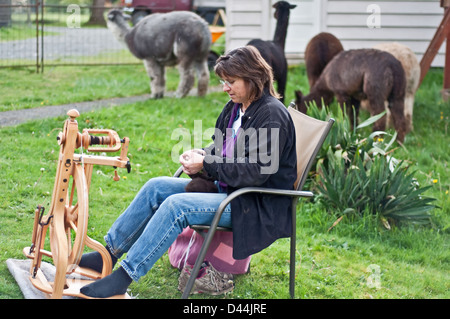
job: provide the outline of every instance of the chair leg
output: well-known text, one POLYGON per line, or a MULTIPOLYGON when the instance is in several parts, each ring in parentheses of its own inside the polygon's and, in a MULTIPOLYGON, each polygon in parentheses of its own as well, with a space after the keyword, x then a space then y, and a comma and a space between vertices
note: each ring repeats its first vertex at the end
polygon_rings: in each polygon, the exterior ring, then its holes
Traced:
POLYGON ((202 263, 209 247, 209 245, 205 239, 197 259, 191 273, 188 281, 182 295, 182 299, 187 299, 189 296, 190 292, 191 292, 200 269, 202 263))
POLYGON ((295 235, 291 237, 290 259, 290 276, 289 278, 290 282, 290 286, 289 290, 291 299, 295 299, 295 263, 296 265, 295 257, 295 240, 296 242, 295 235))
POLYGON ((295 256, 296 252, 296 207, 298 199, 299 198, 293 198, 292 201, 292 232, 290 242, 290 263, 289 288, 290 296, 293 300, 295 297, 295 270, 296 260, 295 256))

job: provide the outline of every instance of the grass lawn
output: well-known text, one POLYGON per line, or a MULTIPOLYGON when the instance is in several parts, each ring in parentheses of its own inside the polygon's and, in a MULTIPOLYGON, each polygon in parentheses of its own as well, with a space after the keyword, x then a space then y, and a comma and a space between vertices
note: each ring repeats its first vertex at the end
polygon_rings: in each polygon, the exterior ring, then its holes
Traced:
MULTIPOLYGON (((145 72, 143 64, 135 65, 89 67, 85 66, 75 67, 46 67, 44 73, 36 73, 35 68, 0 69, 0 81, 1 93, 0 102, 0 111, 17 110, 38 107, 48 105, 58 105, 68 103, 97 100, 98 99, 138 95, 149 93, 149 79, 145 72)), ((175 76, 177 70, 171 69, 172 76, 168 76, 168 90, 176 90, 177 81, 171 81, 175 76)))
MULTIPOLYGON (((430 71, 416 96, 414 115, 414 131, 407 136, 404 148, 398 148, 394 153, 397 158, 407 160, 416 169, 416 177, 420 185, 433 185, 426 195, 437 199, 436 204, 440 207, 433 210, 433 223, 428 226, 408 226, 386 230, 371 215, 352 220, 344 218, 334 229, 328 230, 336 219, 336 212, 327 211, 319 205, 304 200, 298 208, 296 294, 297 298, 324 299, 338 298, 421 299, 449 298, 450 278, 449 232, 450 220, 449 137, 448 132, 450 103, 442 101, 440 96, 443 74, 441 68, 430 71)), ((222 93, 210 93, 206 98, 188 97, 183 99, 167 98, 124 105, 82 114, 78 120, 80 128, 110 128, 131 139, 129 154, 133 172, 118 171, 124 177, 118 182, 113 181, 113 168, 95 166, 90 192, 90 215, 88 235, 100 242, 112 223, 126 207, 143 184, 151 177, 173 174, 180 164, 171 160, 171 150, 178 140, 172 133, 179 128, 186 128, 192 133, 195 120, 202 120, 202 131, 214 126, 215 120, 228 98, 222 93)), ((0 299, 17 299, 24 298, 4 262, 9 258, 23 258, 22 248, 30 244, 35 205, 49 206, 56 168, 56 159, 59 149, 55 139, 65 119, 61 117, 30 122, 22 125, 0 129, 0 248, 0 299)), ((0 111, 28 108, 111 97, 144 94, 149 92, 148 78, 141 65, 109 67, 62 67, 49 69, 43 74, 37 74, 31 69, 0 69, 0 111)), ((265 250, 253 256, 249 274, 237 276, 235 289, 225 296, 216 297, 201 295, 193 298, 231 298, 235 299, 288 298, 289 256, 288 239, 281 239, 265 250)), ((178 298, 182 295, 177 290, 179 271, 171 267, 166 253, 148 274, 130 286, 131 294, 140 298, 178 298)), ((294 89, 301 88, 305 94, 308 90, 304 66, 290 69, 286 101, 292 101, 294 89)), ((168 74, 168 89, 175 90, 177 83, 177 72, 172 69, 168 74)), ((211 84, 218 84, 217 79, 212 75, 211 84)))

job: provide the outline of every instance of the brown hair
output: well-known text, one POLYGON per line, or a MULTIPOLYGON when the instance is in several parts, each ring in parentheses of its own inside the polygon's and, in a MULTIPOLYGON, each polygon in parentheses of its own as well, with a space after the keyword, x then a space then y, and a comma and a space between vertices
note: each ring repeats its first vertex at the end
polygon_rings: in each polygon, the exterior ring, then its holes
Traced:
POLYGON ((242 78, 249 86, 250 91, 249 100, 256 100, 261 97, 265 88, 267 88, 270 95, 279 98, 279 94, 275 90, 273 84, 273 74, 272 69, 263 58, 254 46, 244 46, 231 50, 226 54, 219 57, 214 68, 216 74, 222 78, 242 78))

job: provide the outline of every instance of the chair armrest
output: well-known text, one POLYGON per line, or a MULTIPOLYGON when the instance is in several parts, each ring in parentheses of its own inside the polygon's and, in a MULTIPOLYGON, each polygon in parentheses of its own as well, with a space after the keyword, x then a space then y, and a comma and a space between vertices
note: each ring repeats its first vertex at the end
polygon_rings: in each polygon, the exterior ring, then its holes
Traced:
POLYGON ((260 193, 267 194, 280 195, 294 197, 312 197, 313 193, 310 191, 285 190, 279 189, 267 188, 259 187, 245 187, 235 191, 227 196, 220 204, 216 212, 215 217, 211 225, 217 227, 218 222, 224 210, 229 203, 235 198, 244 194, 251 193, 260 193))
MULTIPOLYGON (((287 196, 294 197, 313 197, 313 193, 310 191, 286 190, 269 188, 257 187, 245 187, 235 191, 227 196, 221 203, 218 208, 215 215, 218 217, 216 221, 213 221, 212 225, 216 222, 218 223, 223 211, 228 204, 235 198, 244 194, 251 193, 257 193, 277 195, 287 196)), ((173 177, 179 177, 183 173, 182 166, 180 166, 175 173, 173 177)))
POLYGON ((183 172, 182 166, 180 166, 175 173, 173 177, 178 177, 176 178, 180 177, 183 172))
MULTIPOLYGON (((245 187, 235 191, 227 196, 222 202, 219 206, 217 212, 221 212, 218 214, 220 215, 227 205, 235 198, 244 194, 249 193, 259 193, 277 195, 287 196, 294 197, 312 197, 313 193, 309 191, 286 190, 280 189, 267 188, 259 187, 245 187)), ((180 177, 183 172, 181 165, 175 173, 173 177, 180 177)))
POLYGON ((276 189, 272 188, 256 187, 244 187, 233 192, 232 194, 228 195, 228 197, 234 195, 233 199, 234 198, 241 195, 248 193, 261 193, 266 194, 281 195, 293 197, 313 197, 313 193, 310 191, 300 191, 294 190, 276 189))

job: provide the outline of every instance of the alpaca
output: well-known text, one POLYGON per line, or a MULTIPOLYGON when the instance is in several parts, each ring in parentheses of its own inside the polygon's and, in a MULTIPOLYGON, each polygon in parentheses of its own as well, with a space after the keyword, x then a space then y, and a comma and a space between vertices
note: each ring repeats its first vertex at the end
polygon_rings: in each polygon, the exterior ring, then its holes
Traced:
POLYGON ((218 189, 212 177, 210 177, 207 172, 203 170, 198 173, 192 175, 188 175, 190 176, 192 180, 187 184, 185 188, 186 192, 195 192, 214 193, 218 192, 218 189))
POLYGON ((119 9, 113 9, 108 12, 107 21, 108 27, 119 40, 124 42, 133 55, 142 60, 150 80, 151 98, 160 98, 164 97, 165 81, 165 66, 179 65, 180 81, 176 93, 176 97, 181 98, 186 96, 194 85, 194 68, 197 72, 198 80, 198 96, 204 96, 207 92, 209 81, 209 72, 207 60, 212 41, 207 23, 195 13, 186 11, 177 11, 166 13, 154 13, 144 18, 131 29, 124 14, 119 9))
POLYGON ((274 15, 277 22, 273 41, 266 41, 259 39, 254 39, 248 42, 247 45, 255 46, 259 51, 261 55, 270 66, 272 67, 274 79, 277 83, 277 91, 281 96, 280 100, 284 103, 284 95, 286 87, 287 77, 287 61, 284 53, 287 30, 289 22, 290 10, 295 8, 297 5, 292 5, 285 1, 279 1, 272 6, 276 9, 274 15))
MULTIPOLYGON (((406 78, 405 97, 405 106, 404 110, 407 128, 406 127, 406 132, 410 132, 413 128, 413 113, 415 94, 419 86, 421 70, 420 65, 416 56, 410 48, 404 45, 395 42, 393 43, 381 43, 373 47, 373 48, 388 52, 400 61, 404 69, 406 78)), ((387 111, 387 124, 392 127, 392 118, 386 103, 385 102, 387 111)), ((368 110, 370 107, 367 100, 361 101, 361 108, 368 110)))
MULTIPOLYGON (((308 102, 315 101, 318 106, 322 105, 321 98, 327 106, 335 96, 341 107, 346 106, 351 125, 358 117, 361 100, 368 100, 370 105, 369 113, 373 116, 385 111, 384 101, 388 101, 397 134, 397 140, 403 144, 406 132, 406 123, 404 113, 405 81, 405 74, 401 63, 390 53, 375 49, 359 49, 343 51, 334 57, 327 65, 319 78, 307 96, 303 96, 300 91, 296 91, 296 108, 305 113, 308 102), (351 107, 354 106, 356 119, 351 107)), ((385 116, 373 124, 373 131, 385 131, 386 123, 385 116)))
POLYGON ((325 32, 321 32, 315 36, 309 41, 305 50, 305 61, 306 71, 310 87, 312 87, 320 76, 327 63, 330 62, 333 57, 339 53, 344 50, 342 45, 340 41, 335 36, 330 33, 325 32))

